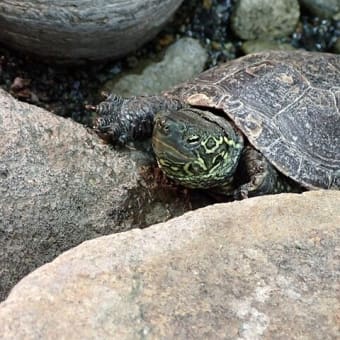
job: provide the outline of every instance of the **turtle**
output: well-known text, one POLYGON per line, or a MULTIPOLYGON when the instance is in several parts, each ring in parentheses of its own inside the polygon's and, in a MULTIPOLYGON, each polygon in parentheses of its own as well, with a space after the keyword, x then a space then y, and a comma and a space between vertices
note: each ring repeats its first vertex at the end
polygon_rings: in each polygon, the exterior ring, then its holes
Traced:
POLYGON ((94 127, 97 132, 117 145, 124 145, 128 142, 152 136, 152 147, 159 166, 165 175, 188 188, 207 189, 236 198, 243 198, 273 193, 319 189, 340 190, 340 56, 330 53, 295 51, 270 51, 250 54, 209 69, 194 79, 156 95, 125 98, 112 94, 96 106, 92 107, 97 113, 94 127))

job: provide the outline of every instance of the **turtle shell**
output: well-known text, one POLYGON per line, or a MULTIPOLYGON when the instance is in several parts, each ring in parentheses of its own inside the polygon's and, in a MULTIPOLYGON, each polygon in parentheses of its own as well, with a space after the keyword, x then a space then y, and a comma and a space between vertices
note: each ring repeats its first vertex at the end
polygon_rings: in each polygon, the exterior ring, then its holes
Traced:
POLYGON ((244 134, 252 145, 264 155, 279 171, 307 188, 317 188, 340 189, 340 55, 300 51, 271 51, 246 56, 206 71, 194 80, 178 86, 165 94, 178 97, 185 102, 193 106, 221 109, 244 134))

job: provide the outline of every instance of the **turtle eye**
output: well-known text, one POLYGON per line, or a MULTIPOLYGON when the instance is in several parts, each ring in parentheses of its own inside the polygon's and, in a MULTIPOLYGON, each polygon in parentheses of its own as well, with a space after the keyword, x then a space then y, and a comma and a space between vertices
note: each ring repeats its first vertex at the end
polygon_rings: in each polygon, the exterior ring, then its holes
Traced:
POLYGON ((191 135, 187 137, 186 140, 187 143, 193 145, 193 144, 197 144, 200 140, 200 137, 197 135, 191 135))

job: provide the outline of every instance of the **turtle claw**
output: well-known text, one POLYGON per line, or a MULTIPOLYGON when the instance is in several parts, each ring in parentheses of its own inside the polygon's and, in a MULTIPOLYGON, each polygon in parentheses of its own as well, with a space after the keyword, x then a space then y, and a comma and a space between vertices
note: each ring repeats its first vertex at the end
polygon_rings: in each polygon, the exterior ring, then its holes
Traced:
POLYGON ((105 91, 101 91, 100 95, 106 100, 110 95, 110 93, 104 90, 105 91))
POLYGON ((86 111, 87 110, 92 111, 96 111, 97 107, 98 106, 87 104, 85 106, 86 111))
POLYGON ((247 184, 245 184, 238 188, 239 189, 234 190, 233 195, 232 195, 234 200, 241 200, 245 199, 249 197, 249 190, 247 184))

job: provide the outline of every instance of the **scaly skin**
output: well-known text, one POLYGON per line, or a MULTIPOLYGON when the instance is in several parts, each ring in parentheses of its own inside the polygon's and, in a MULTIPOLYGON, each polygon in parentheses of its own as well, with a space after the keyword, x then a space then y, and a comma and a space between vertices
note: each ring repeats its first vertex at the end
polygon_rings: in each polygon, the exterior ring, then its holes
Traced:
POLYGON ((147 138, 151 136, 154 122, 154 115, 161 110, 176 110, 182 107, 180 101, 162 96, 135 97, 125 98, 111 94, 107 99, 96 106, 94 108, 98 115, 95 124, 95 130, 103 136, 109 137, 112 143, 120 145, 124 145, 130 141, 147 138))
POLYGON ((158 164, 166 175, 182 185, 191 188, 197 188, 210 189, 238 199, 253 196, 293 190, 291 184, 282 176, 276 170, 260 153, 250 146, 243 147, 243 135, 226 119, 208 111, 192 108, 184 105, 178 100, 164 96, 158 96, 123 98, 115 96, 110 96, 95 109, 99 115, 97 119, 95 128, 100 134, 108 136, 114 144, 123 145, 132 140, 150 137, 153 129, 153 147, 158 164))

